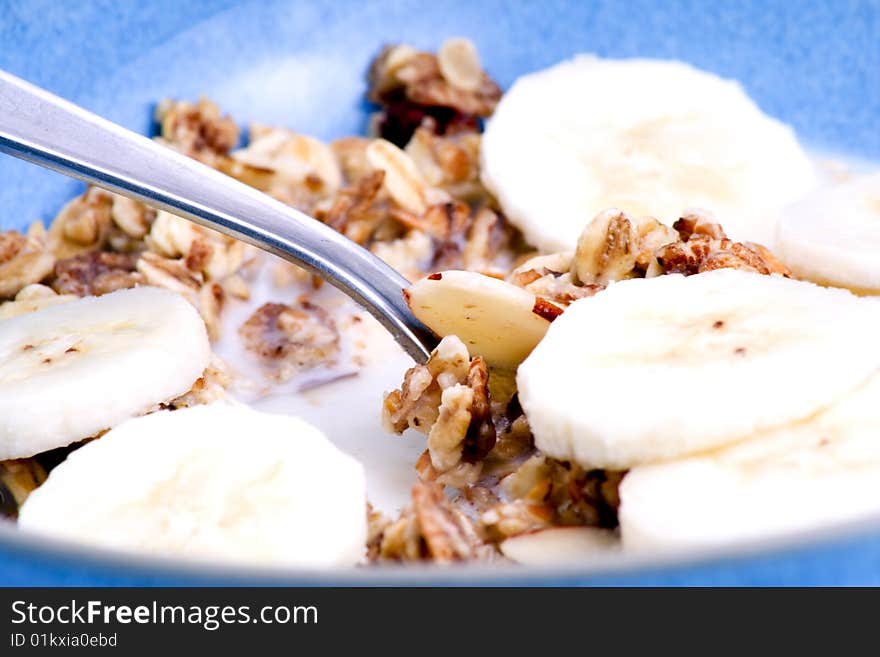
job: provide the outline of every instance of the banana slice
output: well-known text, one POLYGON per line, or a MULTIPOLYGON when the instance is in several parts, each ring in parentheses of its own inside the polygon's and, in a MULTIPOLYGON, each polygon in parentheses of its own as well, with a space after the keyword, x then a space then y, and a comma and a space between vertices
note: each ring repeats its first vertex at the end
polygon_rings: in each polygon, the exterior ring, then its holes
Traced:
POLYGON ((778 255, 795 275, 818 283, 846 287, 855 291, 880 294, 880 260, 877 255, 880 244, 880 171, 831 187, 819 190, 785 209, 779 222, 776 243, 778 255))
POLYGON ((161 411, 125 422, 98 439, 73 452, 27 500, 20 510, 19 525, 24 529, 109 548, 132 549, 159 555, 305 567, 353 565, 363 558, 366 538, 366 502, 364 472, 359 463, 339 450, 314 427, 297 418, 254 411, 242 405, 223 403, 174 411, 161 411))
POLYGON ((617 282, 593 297, 572 303, 517 371, 518 394, 540 450, 560 460, 576 460, 581 466, 622 470, 640 464, 687 455, 742 440, 759 431, 800 420, 835 402, 866 380, 880 365, 876 336, 880 328, 880 304, 842 290, 822 288, 806 282, 727 269, 687 277, 673 275, 617 282))
POLYGON ((747 442, 691 459, 633 468, 621 482, 619 519, 625 549, 675 549, 713 545, 828 527, 835 523, 858 520, 880 513, 880 377, 876 375, 858 391, 815 417, 772 431, 758 434, 747 442))
POLYGON ((562 312, 557 306, 539 299, 525 290, 506 282, 473 272, 452 270, 434 274, 413 284, 405 293, 407 301, 415 316, 440 336, 457 335, 468 347, 470 354, 483 356, 490 365, 504 369, 514 369, 532 350, 545 334, 552 319, 562 312))
POLYGON ((519 79, 503 97, 486 128, 481 147, 481 167, 484 185, 497 196, 508 218, 521 229, 530 243, 547 252, 572 249, 585 222, 605 208, 616 207, 634 216, 653 216, 671 225, 686 207, 702 207, 713 211, 731 238, 770 244, 779 208, 802 196, 815 185, 815 171, 789 127, 765 115, 737 84, 679 62, 641 59, 605 60, 590 56, 581 56, 519 79))
POLYGON ((178 294, 156 288, 145 287, 118 291, 99 297, 82 298, 0 321, 0 460, 26 457, 94 435, 187 391, 209 363, 210 349, 204 324, 195 309, 178 294))

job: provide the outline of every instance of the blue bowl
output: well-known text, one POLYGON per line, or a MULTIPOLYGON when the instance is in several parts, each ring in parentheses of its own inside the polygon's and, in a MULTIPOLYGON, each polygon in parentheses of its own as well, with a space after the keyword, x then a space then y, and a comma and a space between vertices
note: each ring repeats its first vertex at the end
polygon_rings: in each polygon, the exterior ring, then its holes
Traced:
MULTIPOLYGON (((123 3, 101 0, 60 3, 53 0, 0 0, 0 67, 135 130, 149 131, 152 105, 163 97, 195 98, 204 92, 242 122, 254 120, 288 126, 326 139, 364 131, 367 112, 363 99, 365 66, 382 43, 404 40, 430 50, 452 34, 473 39, 489 71, 505 88, 519 75, 583 51, 611 57, 639 56, 680 59, 741 82, 765 111, 791 124, 808 147, 863 159, 880 160, 880 1, 855 2, 766 0, 762 2, 672 0, 504 2, 500 0, 425 2, 402 0, 383 2, 321 2, 202 0, 123 3)), ((659 562, 630 560, 600 563, 588 570, 453 570, 395 569, 341 574, 307 574, 217 570, 158 561, 138 560, 26 538, 6 529, 0 531, 0 584, 49 585, 218 583, 222 582, 349 583, 386 582, 674 584, 880 584, 880 529, 873 523, 783 543, 746 546, 737 551, 659 562)), ((65 201, 80 190, 79 183, 6 157, 0 157, 0 229, 24 227, 34 219, 50 220, 65 201)))

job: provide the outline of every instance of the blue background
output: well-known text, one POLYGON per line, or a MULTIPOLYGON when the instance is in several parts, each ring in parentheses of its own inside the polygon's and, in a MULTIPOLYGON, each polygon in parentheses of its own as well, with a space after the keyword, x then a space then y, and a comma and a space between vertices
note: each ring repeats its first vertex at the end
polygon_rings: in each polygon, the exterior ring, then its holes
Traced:
MULTIPOLYGON (((100 0, 0 0, 0 67, 136 130, 148 131, 153 103, 165 96, 193 98, 205 92, 243 123, 253 120, 285 125, 325 139, 363 131, 366 113, 362 100, 365 66, 382 43, 403 40, 430 49, 452 34, 467 36, 476 41, 487 68, 504 87, 518 75, 583 51, 602 55, 679 58, 722 75, 739 79, 764 110, 792 124, 804 142, 817 149, 880 160, 880 0, 739 2, 680 0, 505 2, 500 0, 423 2, 302 2, 207 0, 135 2, 100 0)), ((782 555, 643 574, 627 583, 880 583, 880 539, 875 536, 782 555)), ((10 158, 0 157, 0 228, 21 227, 35 219, 50 220, 80 184, 10 158)), ((0 583, 23 584, 181 581, 179 576, 88 565, 0 546, 0 583)))

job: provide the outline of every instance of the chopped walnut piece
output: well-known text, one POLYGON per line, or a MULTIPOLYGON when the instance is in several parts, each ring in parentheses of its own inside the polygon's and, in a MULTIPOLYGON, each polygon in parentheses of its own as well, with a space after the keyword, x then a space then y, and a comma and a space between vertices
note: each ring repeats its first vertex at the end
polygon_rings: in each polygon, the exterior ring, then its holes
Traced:
POLYGON ((25 235, 15 231, 0 232, 0 300, 12 298, 21 290, 31 284, 38 283, 47 277, 52 271, 55 260, 48 246, 48 238, 41 222, 34 222, 25 235))
POLYGON ((0 515, 12 518, 16 518, 19 509, 31 492, 46 480, 47 474, 44 468, 33 458, 0 461, 0 515))
POLYGON ((386 395, 383 416, 383 420, 387 428, 394 433, 401 433, 407 428, 412 428, 423 433, 427 434, 438 418, 442 392, 445 388, 466 382, 470 361, 467 349, 460 339, 454 336, 450 336, 443 339, 433 352, 425 365, 417 365, 407 370, 402 387, 386 395))
POLYGON ((704 214, 693 211, 685 214, 676 221, 673 225, 673 229, 677 231, 679 235, 680 241, 686 242, 693 236, 703 236, 712 239, 728 239, 720 224, 713 222, 711 218, 704 214))
POLYGON ((415 561, 423 560, 428 558, 427 548, 423 539, 416 515, 411 509, 405 509, 398 518, 381 529, 381 534, 372 539, 377 543, 374 560, 415 561))
POLYGON ((295 306, 276 303, 265 303, 240 327, 239 332, 247 349, 256 354, 269 369, 272 377, 281 382, 289 380, 293 375, 305 369, 330 365, 336 362, 340 348, 340 336, 334 321, 323 308, 303 299, 295 306))
POLYGON ((227 116, 222 116, 218 106, 204 97, 196 103, 166 99, 158 104, 156 111, 156 120, 160 125, 161 140, 182 153, 213 166, 237 144, 239 139, 239 130, 233 120, 227 116))
POLYGON ((763 246, 734 242, 728 239, 714 239, 701 235, 692 235, 687 241, 670 244, 658 250, 656 254, 662 273, 690 275, 722 268, 731 268, 763 274, 777 273, 788 277, 791 273, 771 254, 763 246))
POLYGON ((484 542, 479 529, 460 511, 451 505, 439 484, 419 482, 412 489, 412 507, 403 511, 399 518, 381 528, 381 538, 377 552, 380 559, 411 561, 429 559, 441 564, 470 559, 489 559, 496 555, 495 550, 484 542))
POLYGON ((442 340, 425 365, 417 365, 406 372, 402 388, 385 395, 383 417, 387 428, 396 433, 402 433, 408 427, 427 434, 427 444, 430 463, 424 462, 416 467, 423 479, 456 486, 474 483, 480 475, 482 460, 494 447, 497 436, 492 414, 488 370, 482 357, 470 358, 466 347, 457 337, 449 336, 442 340))
POLYGON ((483 543, 473 525, 462 513, 453 508, 445 496, 440 484, 418 483, 413 486, 412 496, 413 506, 429 553, 434 560, 441 563, 470 558, 477 556, 477 549, 483 543))
POLYGON ((58 294, 69 294, 79 296, 97 296, 121 289, 130 288, 144 282, 144 276, 136 271, 137 256, 103 251, 93 251, 60 260, 55 264, 54 277, 51 286, 58 294))
POLYGON ((385 176, 384 171, 375 171, 369 175, 360 179, 357 183, 340 191, 332 205, 324 212, 318 212, 316 217, 355 242, 362 244, 368 243, 379 225, 388 215, 387 203, 381 198, 380 192, 385 176))
POLYGON ((611 528, 617 526, 618 488, 624 473, 599 470, 585 470, 574 464, 558 461, 538 453, 521 464, 518 469, 501 480, 501 489, 507 499, 482 514, 481 521, 494 541, 550 525, 584 525, 611 528))
POLYGON ((435 55, 418 51, 407 45, 386 46, 371 64, 369 75, 370 88, 367 98, 384 107, 377 122, 379 135, 399 145, 404 145, 426 117, 431 118, 438 134, 452 133, 459 129, 474 130, 478 128, 478 117, 490 116, 501 97, 501 88, 481 69, 475 49, 462 45, 462 40, 451 40, 442 46, 442 64, 435 55))
MULTIPOLYGON (((463 443, 471 423, 471 409, 473 405, 473 390, 466 385, 456 384, 443 390, 441 394, 441 401, 437 420, 432 426, 427 439, 428 450, 431 457, 432 465, 441 476, 454 468, 462 461, 463 443)), ((475 478, 479 472, 470 472, 475 478)))
POLYGON ((84 194, 67 203, 51 224, 48 235, 51 248, 56 258, 61 259, 102 248, 106 242, 112 227, 111 209, 114 199, 109 192, 96 188, 89 188, 84 194))

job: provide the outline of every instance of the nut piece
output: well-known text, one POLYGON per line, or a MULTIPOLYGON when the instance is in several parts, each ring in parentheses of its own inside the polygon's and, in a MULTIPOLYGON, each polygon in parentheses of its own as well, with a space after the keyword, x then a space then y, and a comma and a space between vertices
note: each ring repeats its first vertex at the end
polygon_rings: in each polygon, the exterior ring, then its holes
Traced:
POLYGON ((136 271, 137 257, 127 254, 92 251, 58 261, 55 266, 52 288, 60 295, 75 295, 80 297, 93 295, 97 296, 121 289, 130 288, 145 281, 143 275, 136 271))
POLYGON ((478 528, 460 511, 451 504, 444 494, 441 485, 419 482, 412 489, 412 506, 404 510, 395 522, 378 524, 373 542, 378 544, 378 559, 404 561, 431 560, 441 564, 470 559, 490 559, 498 554, 493 547, 486 544, 478 528))
POLYGON ((675 273, 690 275, 722 268, 731 268, 768 275, 774 273, 789 277, 790 273, 784 265, 763 246, 746 243, 739 243, 726 239, 713 239, 703 235, 693 235, 685 242, 679 242, 665 246, 657 251, 657 258, 662 272, 668 274, 675 273))
POLYGON ((427 434, 428 460, 418 467, 422 479, 460 487, 475 482, 480 474, 482 461, 495 445, 497 435, 491 411, 488 368, 481 356, 470 359, 464 344, 454 335, 443 339, 425 365, 417 365, 406 373, 402 387, 386 395, 383 408, 383 419, 388 429, 399 434, 409 427, 427 434))
POLYGON ((267 369, 270 376, 280 382, 287 381, 302 370, 335 364, 340 350, 340 336, 334 321, 324 309, 302 298, 296 306, 274 303, 265 303, 240 327, 239 332, 247 349, 257 355, 267 369))
POLYGON ((460 339, 454 336, 450 336, 443 339, 433 352, 425 365, 416 365, 406 372, 401 388, 385 395, 383 410, 383 422, 389 431, 399 434, 409 427, 426 434, 438 419, 442 390, 466 382, 470 364, 470 359, 467 349, 460 339))
POLYGON ((109 192, 96 188, 89 188, 86 193, 67 203, 51 224, 49 231, 49 242, 56 258, 61 259, 102 248, 106 241, 112 225, 111 214, 112 198, 109 192))
POLYGON ((458 89, 468 92, 475 92, 481 84, 483 73, 478 54, 474 45, 470 40, 463 38, 451 38, 444 42, 438 51, 437 60, 440 71, 445 80, 458 89))
POLYGON ((673 229, 678 233, 680 241, 686 242, 693 236, 703 236, 713 239, 727 239, 727 236, 720 224, 716 223, 711 215, 705 212, 697 210, 691 210, 685 212, 673 225, 673 229))
POLYGON ((387 203, 383 201, 380 194, 385 176, 384 171, 375 171, 338 193, 334 202, 326 211, 316 213, 316 217, 347 237, 360 244, 365 244, 372 239, 374 233, 379 226, 388 216, 387 203))
POLYGON ((159 103, 156 110, 156 120, 160 125, 161 140, 177 150, 204 163, 213 166, 237 144, 239 139, 239 129, 229 116, 222 116, 219 107, 214 103, 203 97, 196 103, 166 99, 159 103))
POLYGON ((375 170, 384 172, 384 187, 392 199, 396 203, 403 209, 413 214, 420 215, 426 211, 428 203, 426 198, 427 184, 410 156, 392 143, 382 139, 377 139, 370 143, 366 150, 367 160, 375 170))
POLYGON ((599 470, 586 471, 575 464, 554 460, 538 453, 524 462, 511 474, 501 480, 501 489, 507 500, 498 504, 482 514, 481 521, 494 541, 551 525, 562 526, 592 526, 611 528, 617 526, 618 487, 625 473, 599 470))
POLYGON ((13 231, 0 232, 0 300, 11 298, 28 285, 42 281, 52 272, 55 260, 49 248, 46 232, 41 222, 35 222, 29 229, 26 235, 13 231))
POLYGON ((370 86, 368 99, 384 107, 375 118, 374 124, 378 135, 402 146, 407 143, 415 130, 426 121, 431 121, 432 129, 436 134, 449 134, 460 131, 479 132, 479 117, 491 116, 501 96, 501 90, 479 66, 479 59, 464 40, 456 39, 444 44, 442 69, 438 58, 429 53, 416 51, 408 46, 386 46, 371 64, 369 75, 370 86))

